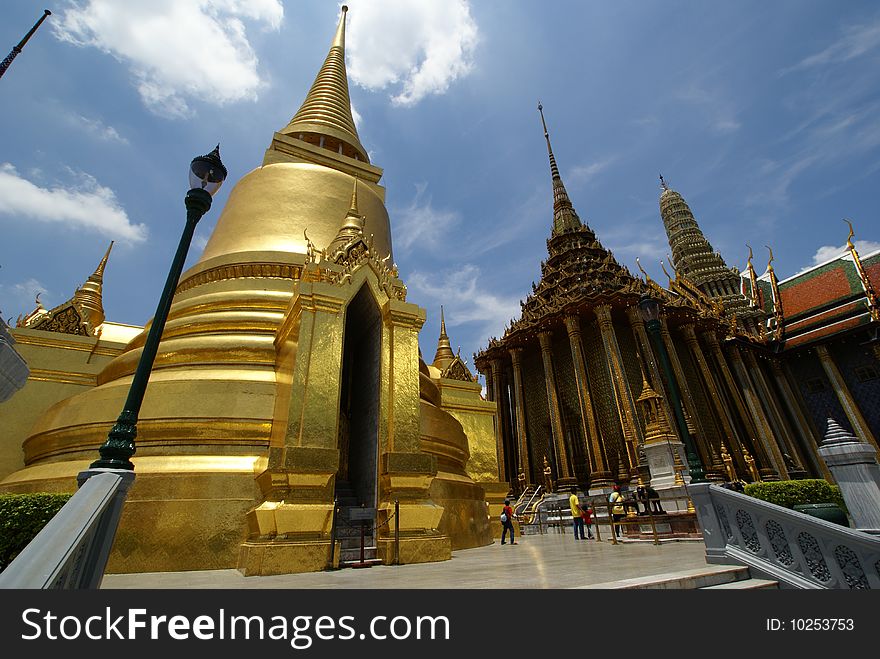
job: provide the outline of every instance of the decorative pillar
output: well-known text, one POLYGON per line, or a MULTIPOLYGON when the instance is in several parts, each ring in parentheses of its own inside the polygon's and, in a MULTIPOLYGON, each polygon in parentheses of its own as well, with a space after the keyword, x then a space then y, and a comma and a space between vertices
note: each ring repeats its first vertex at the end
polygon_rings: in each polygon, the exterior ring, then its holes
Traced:
POLYGON ((569 315, 564 318, 571 348, 577 389, 582 432, 590 466, 590 493, 600 493, 605 489, 609 489, 612 485, 612 476, 607 467, 604 445, 595 419, 587 375, 586 364, 582 347, 580 325, 580 318, 576 315, 569 315))
MULTIPOLYGON (((708 393, 708 397, 718 419, 729 437, 733 434, 713 378, 696 335, 694 324, 687 324, 682 327, 684 338, 692 356, 698 367, 699 374, 708 393)), ((703 442, 698 442, 698 445, 705 443, 704 450, 708 458, 707 464, 711 465, 712 474, 707 474, 708 480, 716 480, 723 478, 724 467, 720 454, 719 438, 716 437, 714 444, 705 429, 701 431, 703 442)), ((700 417, 691 417, 695 424, 700 425, 700 417)))
POLYGON ((522 347, 509 348, 512 361, 514 382, 514 405, 515 419, 519 449, 519 463, 520 473, 524 475, 523 487, 530 482, 530 472, 528 448, 526 433, 524 402, 521 367, 522 347))
MULTIPOLYGON (((783 442, 786 452, 782 456, 789 478, 803 478, 807 475, 803 465, 804 459, 797 447, 787 422, 778 404, 777 397, 765 377, 764 373, 752 351, 748 350, 745 355, 751 373, 763 400, 766 404, 770 422, 776 431, 776 436, 783 442), (785 459, 787 454, 789 459, 785 459)), ((776 445, 780 445, 777 440, 776 445)))
POLYGON ((612 325, 611 310, 610 305, 601 305, 594 309, 598 321, 604 349, 610 366, 616 401, 626 444, 628 461, 631 468, 637 464, 636 445, 640 445, 645 441, 642 429, 638 422, 638 417, 627 377, 624 369, 618 342, 612 325))
MULTIPOLYGON (((756 422, 746 409, 742 396, 727 362, 726 356, 722 350, 717 335, 713 332, 706 332, 703 336, 716 360, 729 395, 737 409, 740 418, 753 439, 754 447, 761 463, 758 470, 764 480, 779 480, 778 474, 766 454, 758 437, 759 432, 756 426, 756 422)), ((739 445, 739 450, 748 470, 751 471, 751 467, 746 459, 748 452, 744 444, 734 435, 739 445)))
POLYGON ((880 448, 876 439, 853 398, 845 381, 836 364, 829 353, 825 345, 817 345, 814 349, 819 357, 826 374, 831 382, 838 399, 846 414, 851 425, 861 439, 870 443, 875 449, 880 448))
POLYGON ((551 427, 556 453, 556 460, 557 486, 562 487, 574 484, 569 466, 568 455, 565 444, 564 430, 560 410, 558 395, 556 389, 556 381, 552 358, 552 332, 547 330, 538 333, 543 362, 551 427))
POLYGON ((762 408, 737 345, 731 343, 730 350, 733 366, 738 375, 745 400, 755 424, 758 436, 754 444, 755 448, 759 451, 761 460, 764 465, 772 465, 776 475, 765 474, 766 467, 761 467, 760 472, 764 480, 787 479, 787 473, 782 456, 777 446, 762 408))
POLYGON ((503 403, 501 371, 502 364, 500 359, 492 359, 490 363, 491 377, 487 377, 487 391, 490 395, 490 399, 496 403, 496 418, 495 423, 496 449, 498 465, 498 476, 500 482, 513 482, 512 475, 507 473, 503 433, 503 421, 505 412, 503 403))
MULTIPOLYGON (((699 418, 699 415, 694 405, 694 399, 690 391, 689 385, 686 378, 671 337, 666 317, 660 318, 660 337, 665 347, 671 364, 675 379, 680 390, 680 397, 683 409, 692 419, 699 418)), ((697 456, 704 466, 711 465, 708 456, 697 456)), ((698 452, 702 453, 706 449, 693 442, 698 452)), ((686 429, 686 419, 685 421, 685 431, 686 429)))
POLYGON ((791 387, 782 363, 779 359, 772 359, 771 363, 774 377, 782 393, 783 400, 792 417, 795 421, 797 431, 801 439, 800 446, 809 461, 817 472, 821 473, 822 477, 832 483, 833 477, 824 460, 819 457, 817 449, 817 444, 809 422, 803 411, 798 392, 791 387))

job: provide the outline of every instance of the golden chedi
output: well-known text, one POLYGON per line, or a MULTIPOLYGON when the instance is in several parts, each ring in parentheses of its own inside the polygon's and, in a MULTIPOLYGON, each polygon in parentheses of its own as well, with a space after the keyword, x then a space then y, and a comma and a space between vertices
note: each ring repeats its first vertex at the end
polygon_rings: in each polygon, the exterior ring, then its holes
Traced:
MULTIPOLYGON (((380 168, 371 164, 352 120, 344 58, 345 6, 331 48, 301 108, 285 128, 275 134, 262 165, 237 182, 199 261, 180 278, 139 418, 134 486, 129 494, 108 569, 113 572, 238 568, 248 575, 320 570, 341 556, 332 546, 335 500, 373 511, 377 557, 390 562, 396 526, 402 563, 449 559, 452 549, 491 543, 485 490, 468 475, 469 439, 456 419, 445 410, 418 350, 418 333, 425 319, 424 310, 406 300, 406 288, 394 264, 380 168)), ((53 405, 40 416, 23 445, 25 467, 2 480, 3 491, 73 490, 77 472, 87 468, 122 407, 146 337, 147 328, 97 375, 97 386, 53 405)), ((497 487, 497 463, 485 479, 497 487)), ((343 510, 336 517, 337 529, 347 521, 343 510)))

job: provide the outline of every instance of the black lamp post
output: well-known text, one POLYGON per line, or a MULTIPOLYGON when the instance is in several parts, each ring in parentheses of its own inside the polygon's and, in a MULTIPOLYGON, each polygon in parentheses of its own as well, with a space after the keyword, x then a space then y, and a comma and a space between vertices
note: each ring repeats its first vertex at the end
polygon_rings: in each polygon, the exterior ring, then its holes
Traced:
POLYGON ((13 47, 10 53, 0 63, 0 78, 4 74, 18 54, 20 54, 26 44, 47 17, 51 14, 51 10, 45 9, 43 14, 17 45, 13 47))
POLYGON ((134 467, 130 460, 135 452, 136 425, 155 357, 171 304, 174 291, 178 283, 197 223, 210 208, 213 196, 226 178, 228 172, 220 160, 219 145, 210 154, 196 157, 191 163, 189 177, 191 188, 186 196, 187 221, 151 326, 123 409, 105 442, 99 449, 100 459, 91 464, 91 469, 117 469, 133 471, 134 467))
POLYGON ((649 294, 645 293, 641 297, 639 303, 639 312, 653 343, 660 360, 661 364, 669 389, 672 407, 674 412, 679 433, 684 442, 689 471, 692 483, 704 481, 704 469, 701 463, 692 438, 688 429, 681 402, 680 393, 672 371, 667 351, 661 335, 660 310, 660 302, 649 294))

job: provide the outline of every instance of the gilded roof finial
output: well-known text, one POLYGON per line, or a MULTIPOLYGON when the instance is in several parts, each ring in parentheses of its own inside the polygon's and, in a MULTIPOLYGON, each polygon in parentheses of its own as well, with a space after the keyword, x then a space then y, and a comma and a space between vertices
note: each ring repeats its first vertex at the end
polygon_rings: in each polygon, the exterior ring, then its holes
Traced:
POLYGON ((673 278, 666 269, 665 265, 663 260, 660 261, 661 268, 666 276, 667 276, 670 285, 672 284, 673 278))
POLYGON ((549 156, 551 167, 551 173, 554 178, 561 178, 555 158, 552 149, 548 131, 544 115, 543 114, 543 106, 539 100, 538 109, 540 114, 549 156))
POLYGON ((852 223, 848 219, 844 218, 844 222, 848 223, 849 229, 849 234, 847 240, 847 249, 851 250, 855 249, 855 246, 851 239, 854 237, 854 232, 852 223))
POLYGON ((640 260, 637 256, 636 260, 638 268, 643 275, 644 275, 645 279, 648 284, 652 283, 652 280, 648 274, 641 265, 640 260))
POLYGON ((762 306, 760 296, 760 290, 757 283, 757 276, 752 263, 753 255, 752 248, 747 244, 749 251, 749 255, 747 259, 747 267, 749 275, 751 292, 751 302, 753 306, 762 306))
POLYGON ((767 268, 768 272, 772 273, 773 271, 772 262, 774 261, 774 257, 771 246, 765 245, 769 252, 769 258, 767 268))
POLYGON ((854 235, 852 224, 849 220, 843 219, 849 226, 850 232, 847 241, 847 247, 852 257, 864 291, 867 304, 872 318, 875 322, 880 320, 880 301, 871 281, 868 277, 852 239, 854 235))
POLYGON ((40 300, 40 296, 42 293, 42 291, 38 291, 35 296, 35 303, 38 309, 44 309, 44 307, 40 300))

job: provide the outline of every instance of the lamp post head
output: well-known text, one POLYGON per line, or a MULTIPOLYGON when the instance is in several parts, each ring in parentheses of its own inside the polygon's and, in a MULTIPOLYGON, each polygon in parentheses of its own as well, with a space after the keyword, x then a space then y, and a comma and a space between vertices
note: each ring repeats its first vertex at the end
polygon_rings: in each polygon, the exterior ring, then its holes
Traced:
POLYGON ((648 293, 644 293, 640 298, 638 305, 640 316, 645 323, 654 322, 659 321, 660 311, 660 302, 648 293))
POLYGON ((206 155, 198 156, 191 161, 189 179, 191 189, 201 189, 213 196, 219 189, 227 175, 227 171, 220 158, 219 143, 213 151, 206 155))

